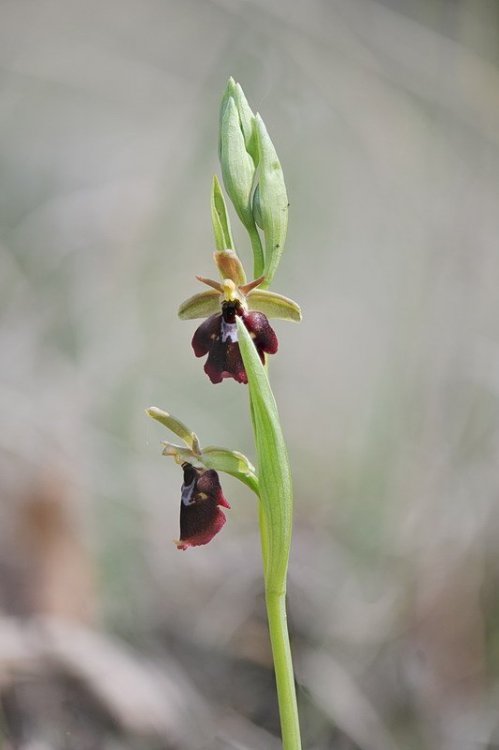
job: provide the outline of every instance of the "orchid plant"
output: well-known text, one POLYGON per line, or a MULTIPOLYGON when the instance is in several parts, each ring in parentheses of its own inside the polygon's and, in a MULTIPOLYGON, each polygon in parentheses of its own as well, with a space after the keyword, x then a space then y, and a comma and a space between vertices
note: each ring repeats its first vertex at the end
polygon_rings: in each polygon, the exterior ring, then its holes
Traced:
POLYGON ((257 495, 263 562, 266 605, 275 671, 284 750, 300 750, 301 746, 293 668, 287 627, 285 602, 287 573, 292 531, 292 490, 290 466, 277 408, 267 374, 267 355, 277 353, 278 340, 268 318, 301 321, 301 312, 297 302, 269 290, 285 246, 289 205, 281 165, 261 117, 253 113, 240 86, 231 78, 221 101, 219 153, 224 186, 239 219, 248 233, 253 255, 253 280, 249 281, 234 244, 226 203, 217 176, 212 182, 211 213, 215 242, 214 260, 221 280, 196 277, 209 288, 194 295, 180 305, 179 316, 182 320, 206 318, 193 334, 192 347, 197 357, 207 356, 204 369, 213 384, 229 378, 248 385, 250 410, 256 447, 257 468, 242 454, 235 450, 211 446, 202 449, 197 435, 177 418, 159 408, 151 407, 146 412, 182 440, 182 444, 164 442, 163 454, 172 457, 183 469, 180 509, 180 536, 176 544, 180 551, 206 544, 225 526, 226 518, 221 508, 230 508, 220 485, 219 473, 228 473, 247 485, 257 495))

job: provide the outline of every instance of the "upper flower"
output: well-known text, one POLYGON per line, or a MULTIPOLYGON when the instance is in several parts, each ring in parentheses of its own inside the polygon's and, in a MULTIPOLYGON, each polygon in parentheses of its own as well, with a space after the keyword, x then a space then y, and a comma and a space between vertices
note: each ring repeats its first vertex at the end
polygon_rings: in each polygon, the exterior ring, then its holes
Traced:
POLYGON ((179 307, 179 317, 183 319, 208 318, 197 328, 192 340, 192 346, 197 357, 209 354, 204 368, 212 383, 218 383, 229 376, 241 383, 247 383, 247 377, 240 353, 237 334, 236 316, 240 317, 251 335, 261 360, 265 363, 265 353, 274 354, 278 348, 277 337, 267 318, 272 317, 297 321, 301 320, 301 310, 293 300, 272 292, 258 288, 264 281, 263 277, 245 284, 245 274, 239 259, 233 249, 214 253, 215 261, 223 278, 221 282, 201 277, 196 277, 212 289, 193 296, 179 307))
POLYGON ((224 299, 221 306, 223 312, 211 316, 197 328, 192 340, 192 346, 197 357, 208 355, 204 368, 212 383, 220 383, 224 378, 231 377, 241 383, 247 383, 247 378, 239 348, 236 319, 236 315, 240 316, 251 335, 258 352, 263 363, 265 362, 265 353, 274 354, 278 348, 278 342, 277 337, 266 316, 261 312, 249 312, 245 310, 242 303, 237 299, 224 299))

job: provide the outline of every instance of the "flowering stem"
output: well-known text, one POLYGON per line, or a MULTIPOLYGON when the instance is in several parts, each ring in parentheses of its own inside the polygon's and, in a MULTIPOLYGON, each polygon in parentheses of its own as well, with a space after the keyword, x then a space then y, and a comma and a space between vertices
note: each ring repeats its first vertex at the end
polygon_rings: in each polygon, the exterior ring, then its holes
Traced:
POLYGON ((283 746, 284 750, 301 750, 301 742, 292 659, 288 633, 285 600, 285 593, 266 591, 266 598, 267 613, 276 680, 283 746))
MULTIPOLYGON (((270 537, 265 507, 265 502, 261 497, 259 507, 259 521, 265 584, 265 595, 267 614, 276 680, 283 746, 284 750, 301 750, 300 732, 296 696, 293 665, 288 632, 285 597, 285 590, 273 590, 269 584, 268 566, 270 537)), ((254 417, 254 410, 250 399, 250 407, 254 428, 257 429, 254 417)), ((289 503, 293 502, 290 496, 289 503)))
MULTIPOLYGON (((269 630, 275 673, 283 746, 284 750, 301 750, 300 730, 295 687, 294 672, 287 625, 286 604, 285 600, 286 594, 285 590, 272 590, 269 585, 268 567, 270 537, 264 502, 261 497, 259 505, 259 522, 265 585, 265 597, 269 630)), ((250 398, 250 404, 252 416, 254 412, 250 398)), ((288 502, 293 502, 291 497, 288 502)))

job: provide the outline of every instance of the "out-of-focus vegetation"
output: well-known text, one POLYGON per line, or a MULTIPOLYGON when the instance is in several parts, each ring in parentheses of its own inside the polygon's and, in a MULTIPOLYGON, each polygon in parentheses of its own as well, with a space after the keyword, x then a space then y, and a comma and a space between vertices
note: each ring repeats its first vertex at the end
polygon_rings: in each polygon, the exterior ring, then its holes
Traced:
MULTIPOLYGON (((218 103, 229 74, 240 80, 277 143, 291 201, 288 246, 273 287, 302 303, 304 323, 277 325, 281 349, 270 368, 295 470, 296 528, 290 575, 289 608, 298 672, 300 705, 306 750, 491 750, 499 745, 499 474, 499 5, 485 0, 320 1, 141 0, 70 2, 59 0, 5 0, 0 5, 0 354, 0 490, 0 687, 5 750, 214 750, 280 747, 263 598, 254 498, 234 480, 223 482, 232 508, 227 526, 211 545, 182 554, 175 549, 181 472, 159 454, 164 433, 143 414, 150 403, 171 410, 195 429, 202 440, 253 453, 245 388, 231 381, 212 387, 189 347, 195 324, 176 320, 177 304, 197 290, 194 274, 213 276, 209 196, 216 160, 218 103)), ((240 232, 240 254, 249 258, 240 232)))

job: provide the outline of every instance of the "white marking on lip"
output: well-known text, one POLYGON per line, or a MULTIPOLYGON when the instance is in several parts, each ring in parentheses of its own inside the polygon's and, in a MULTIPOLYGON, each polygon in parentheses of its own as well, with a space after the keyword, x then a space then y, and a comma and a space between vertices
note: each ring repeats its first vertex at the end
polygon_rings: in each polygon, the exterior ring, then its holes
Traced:
POLYGON ((181 502, 187 506, 193 503, 192 498, 193 493, 196 481, 194 478, 189 485, 182 484, 181 493, 181 502))
POLYGON ((237 327, 237 323, 228 323, 222 319, 221 324, 221 339, 223 343, 229 340, 233 343, 238 341, 237 327))

